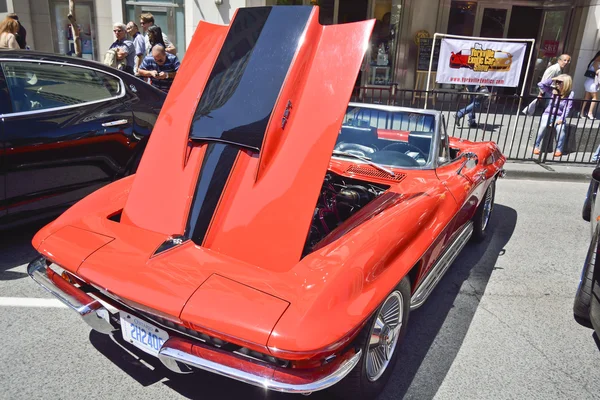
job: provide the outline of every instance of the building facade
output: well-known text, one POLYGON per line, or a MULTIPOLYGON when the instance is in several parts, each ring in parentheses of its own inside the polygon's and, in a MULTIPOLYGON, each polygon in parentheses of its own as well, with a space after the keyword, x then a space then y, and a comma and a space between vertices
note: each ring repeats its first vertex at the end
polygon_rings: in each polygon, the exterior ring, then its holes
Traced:
MULTIPOLYGON (((531 68, 524 81, 528 92, 535 93, 535 85, 547 65, 563 52, 571 53, 573 62, 567 71, 573 76, 578 97, 583 97, 583 74, 589 61, 600 48, 598 29, 600 25, 600 0, 389 0, 76 0, 76 17, 81 30, 83 57, 100 60, 113 41, 112 26, 114 22, 139 21, 139 15, 144 12, 153 13, 156 22, 178 48, 178 56, 182 59, 199 20, 227 25, 238 7, 273 5, 319 5, 321 24, 345 23, 375 18, 376 22, 369 50, 357 84, 363 86, 385 86, 395 83, 402 89, 417 89, 417 36, 436 32, 470 36, 501 38, 536 38, 531 68)), ((15 12, 28 31, 27 42, 33 50, 69 54, 73 51, 68 18, 68 0, 0 0, 0 19, 8 12, 15 12)))

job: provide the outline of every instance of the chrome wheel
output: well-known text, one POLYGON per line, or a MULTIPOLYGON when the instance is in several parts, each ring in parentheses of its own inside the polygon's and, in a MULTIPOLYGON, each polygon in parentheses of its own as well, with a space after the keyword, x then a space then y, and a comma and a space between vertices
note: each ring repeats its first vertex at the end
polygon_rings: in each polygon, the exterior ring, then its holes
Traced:
POLYGON ((400 292, 396 290, 390 294, 379 311, 370 333, 368 350, 365 357, 367 378, 371 381, 375 381, 381 377, 385 371, 394 353, 398 340, 400 331, 402 326, 404 305, 404 300, 400 292))
POLYGON ((491 185, 486 192, 483 207, 483 219, 482 230, 485 230, 489 221, 490 218, 493 205, 493 190, 491 185))

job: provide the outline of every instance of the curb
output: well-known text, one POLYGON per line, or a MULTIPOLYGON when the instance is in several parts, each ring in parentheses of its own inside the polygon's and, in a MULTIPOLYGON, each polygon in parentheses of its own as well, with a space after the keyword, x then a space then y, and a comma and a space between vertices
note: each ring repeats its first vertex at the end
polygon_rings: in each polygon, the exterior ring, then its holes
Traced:
POLYGON ((574 167, 555 165, 528 164, 511 162, 507 162, 504 166, 506 173, 506 179, 542 180, 548 180, 576 182, 589 182, 594 169, 593 166, 585 167, 574 167))

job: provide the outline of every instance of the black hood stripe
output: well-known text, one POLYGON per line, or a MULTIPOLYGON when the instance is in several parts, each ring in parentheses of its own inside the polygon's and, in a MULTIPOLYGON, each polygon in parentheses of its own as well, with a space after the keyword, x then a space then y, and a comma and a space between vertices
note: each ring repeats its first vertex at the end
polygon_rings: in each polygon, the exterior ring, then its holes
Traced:
POLYGON ((299 41, 306 27, 313 8, 308 6, 240 8, 235 16, 205 87, 194 115, 189 138, 200 140, 204 139, 230 143, 260 151, 268 122, 289 69, 298 48, 299 41))
POLYGON ((239 147, 220 143, 209 143, 207 147, 203 160, 186 228, 185 237, 190 239, 196 244, 201 245, 203 241, 230 174, 232 170, 239 151, 239 147))

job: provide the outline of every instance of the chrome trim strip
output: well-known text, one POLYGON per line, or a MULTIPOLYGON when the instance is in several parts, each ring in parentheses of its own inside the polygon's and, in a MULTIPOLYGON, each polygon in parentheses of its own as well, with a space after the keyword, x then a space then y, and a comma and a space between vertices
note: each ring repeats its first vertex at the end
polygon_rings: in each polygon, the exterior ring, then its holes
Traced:
POLYGON ((55 296, 72 310, 78 313, 87 324, 93 329, 106 335, 112 332, 116 329, 108 322, 110 314, 106 308, 97 300, 91 297, 81 290, 64 279, 65 289, 61 288, 52 280, 48 277, 48 268, 45 257, 41 256, 31 262, 28 266, 27 271, 31 278, 39 285, 47 291, 55 296))
POLYGON ((120 119, 122 120, 117 120, 104 123, 102 123, 102 126, 105 127, 109 127, 123 125, 128 123, 128 119, 120 119))
POLYGON ((266 389, 289 393, 302 393, 306 394, 325 389, 337 383, 342 379, 357 365, 361 358, 362 351, 358 350, 355 354, 346 354, 342 360, 332 361, 331 370, 326 366, 309 370, 285 368, 278 368, 264 363, 238 357, 197 343, 193 343, 194 347, 207 352, 208 357, 204 358, 193 353, 192 343, 178 338, 171 338, 165 342, 159 352, 158 357, 165 366, 174 372, 181 373, 188 372, 178 363, 201 369, 266 389), (220 357, 222 362, 217 361, 220 357))
POLYGON ((421 306, 426 300, 433 290, 437 285, 449 267, 456 258, 471 236, 473 231, 473 225, 472 221, 468 221, 463 227, 454 240, 434 264, 428 274, 417 288, 412 296, 410 310, 414 310, 421 306))
POLYGON ((125 96, 125 85, 122 79, 118 76, 110 72, 100 69, 88 66, 79 65, 66 62, 61 62, 46 60, 41 60, 22 58, 4 58, 0 57, 0 62, 28 62, 46 64, 51 64, 63 66, 67 66, 77 68, 81 68, 95 71, 112 76, 119 80, 120 84, 120 93, 116 96, 106 99, 91 101, 73 105, 57 107, 45 109, 12 113, 0 114, 0 118, 5 118, 16 117, 26 115, 38 114, 46 112, 51 112, 69 109, 76 107, 85 106, 113 100, 121 98, 125 96))

